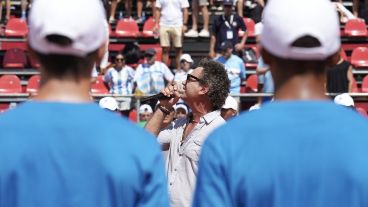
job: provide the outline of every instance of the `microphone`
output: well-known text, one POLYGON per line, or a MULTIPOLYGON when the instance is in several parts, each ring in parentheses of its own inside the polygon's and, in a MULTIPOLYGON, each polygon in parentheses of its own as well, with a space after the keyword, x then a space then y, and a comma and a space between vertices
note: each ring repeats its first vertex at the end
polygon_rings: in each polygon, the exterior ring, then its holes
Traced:
POLYGON ((166 96, 162 93, 161 92, 155 95, 149 96, 141 99, 141 102, 145 102, 153 100, 159 100, 170 99, 171 97, 166 96))

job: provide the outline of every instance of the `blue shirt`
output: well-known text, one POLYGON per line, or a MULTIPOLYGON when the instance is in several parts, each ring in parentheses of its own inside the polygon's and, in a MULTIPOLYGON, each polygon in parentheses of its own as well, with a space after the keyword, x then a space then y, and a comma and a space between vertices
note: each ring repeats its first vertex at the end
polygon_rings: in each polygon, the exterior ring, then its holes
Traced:
POLYGON ((286 101, 266 104, 260 110, 249 112, 233 119, 210 135, 202 148, 197 185, 193 207, 209 206, 214 207, 240 206, 253 207, 269 206, 276 207, 324 207, 328 206, 341 207, 356 207, 368 206, 368 141, 367 137, 368 127, 368 121, 352 110, 326 101, 286 101))
POLYGON ((16 108, 0 116, 0 206, 35 207, 64 207, 68 206, 89 207, 131 206, 168 206, 168 202, 163 162, 161 153, 156 139, 127 120, 111 112, 101 109, 95 104, 72 104, 34 101, 22 104, 16 108))
POLYGON ((235 55, 231 55, 229 59, 227 60, 222 56, 221 56, 214 60, 217 61, 223 64, 227 72, 229 80, 230 80, 230 93, 239 94, 240 92, 240 87, 243 79, 244 81, 246 77, 246 73, 244 63, 242 59, 235 55))

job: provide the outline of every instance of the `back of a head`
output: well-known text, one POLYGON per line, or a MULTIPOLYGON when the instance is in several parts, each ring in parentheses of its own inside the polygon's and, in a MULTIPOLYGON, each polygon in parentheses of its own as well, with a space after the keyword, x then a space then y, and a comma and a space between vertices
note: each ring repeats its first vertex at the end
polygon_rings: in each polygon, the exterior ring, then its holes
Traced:
POLYGON ((29 31, 28 40, 30 48, 34 51, 44 69, 56 77, 70 75, 69 72, 73 75, 78 75, 77 69, 83 75, 87 75, 90 73, 87 69, 93 64, 97 57, 97 51, 104 45, 108 35, 106 29, 106 22, 102 3, 98 0, 36 0, 32 5, 29 17, 29 31))
POLYGON ((262 46, 271 54, 278 58, 291 60, 310 61, 323 61, 337 52, 340 47, 340 33, 339 24, 336 11, 329 0, 270 0, 265 8, 263 16, 263 23, 264 27, 260 40, 262 46))

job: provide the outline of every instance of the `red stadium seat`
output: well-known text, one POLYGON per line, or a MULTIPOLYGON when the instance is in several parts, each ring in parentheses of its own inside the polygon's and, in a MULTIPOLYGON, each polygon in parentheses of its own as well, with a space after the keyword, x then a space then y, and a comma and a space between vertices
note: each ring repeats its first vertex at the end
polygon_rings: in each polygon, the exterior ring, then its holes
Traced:
POLYGON ((364 47, 358 47, 354 49, 351 56, 351 63, 355 69, 363 68, 367 68, 368 66, 368 48, 364 47))
POLYGON ((115 31, 117 37, 138 37, 140 33, 139 30, 139 28, 136 22, 132 18, 128 18, 126 19, 122 19, 118 21, 115 31))
POLYGON ((254 93, 258 91, 258 79, 257 75, 253 74, 254 75, 251 75, 247 78, 245 92, 248 93, 254 93))
POLYGON ((101 76, 98 76, 96 80, 91 86, 91 93, 102 94, 108 94, 109 92, 107 88, 104 83, 103 78, 103 76, 99 75, 101 76))
POLYGON ((21 49, 17 48, 14 48, 7 50, 5 53, 3 61, 3 67, 6 68, 24 68, 27 64, 27 58, 25 52, 21 49))
POLYGON ((28 81, 28 83, 26 91, 28 93, 37 93, 39 88, 41 78, 40 75, 33 75, 28 81))
POLYGON ((345 35, 350 36, 357 36, 364 37, 368 35, 368 33, 365 22, 363 19, 350 19, 346 24, 344 30, 345 35))
MULTIPOLYGON (((255 24, 254 20, 253 20, 250 18, 243 18, 243 20, 246 26, 248 34, 248 37, 253 37, 255 36, 254 32, 255 34, 255 24)), ((239 35, 241 38, 244 34, 243 31, 239 31, 239 35)))
POLYGON ((150 18, 144 23, 143 30, 143 36, 146 37, 154 37, 153 28, 154 30, 155 24, 154 18, 150 17, 152 18, 150 18))
POLYGON ((22 91, 21 82, 20 84, 20 79, 15 75, 4 75, 0 77, 0 93, 4 94, 5 93, 21 93, 22 91))
POLYGON ((26 21, 23 20, 19 18, 11 18, 6 25, 5 32, 5 36, 8 37, 23 37, 27 36, 28 32, 28 27, 26 21))
POLYGON ((352 86, 352 92, 355 93, 360 93, 361 91, 358 86, 357 82, 356 81, 354 77, 353 79, 352 83, 353 81, 352 86))
POLYGON ((363 78, 361 88, 361 92, 368 93, 368 75, 367 75, 363 78))

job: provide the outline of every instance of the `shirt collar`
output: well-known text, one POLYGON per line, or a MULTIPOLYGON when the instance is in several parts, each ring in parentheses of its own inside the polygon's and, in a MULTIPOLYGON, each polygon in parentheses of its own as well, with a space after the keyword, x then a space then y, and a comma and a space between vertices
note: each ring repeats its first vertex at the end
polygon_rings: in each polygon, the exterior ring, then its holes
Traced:
MULTIPOLYGON (((199 124, 204 124, 208 125, 209 124, 214 120, 221 115, 221 114, 220 110, 216 110, 206 114, 200 118, 199 124)), ((190 119, 190 116, 188 116, 188 119, 190 119)))

